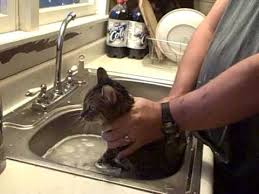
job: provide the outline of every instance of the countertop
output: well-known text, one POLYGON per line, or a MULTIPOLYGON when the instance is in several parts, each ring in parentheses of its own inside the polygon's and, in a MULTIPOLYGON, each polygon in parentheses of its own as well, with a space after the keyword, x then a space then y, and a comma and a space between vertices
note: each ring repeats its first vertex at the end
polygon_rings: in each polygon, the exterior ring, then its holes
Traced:
POLYGON ((95 193, 102 194, 100 193, 111 194, 145 194, 145 192, 140 191, 108 183, 69 174, 32 165, 14 161, 10 160, 7 160, 7 165, 5 170, 0 176, 0 193, 3 194, 84 194, 89 193, 93 194, 95 193))
POLYGON ((160 82, 173 83, 177 70, 177 65, 174 63, 169 61, 165 61, 161 64, 157 63, 156 62, 152 63, 151 62, 148 57, 147 57, 142 60, 130 59, 126 57, 122 59, 114 59, 110 58, 105 55, 104 55, 90 62, 90 63, 85 65, 85 68, 89 68, 98 69, 96 68, 101 67, 105 68, 110 75, 131 76, 139 76, 144 77, 147 79, 156 79, 160 81, 160 82))
MULTIPOLYGON (((7 160, 7 166, 4 172, 0 176, 0 194, 44 194, 42 193, 50 194, 54 193, 57 194, 77 194, 92 193, 121 194, 125 193, 136 194, 144 194, 145 192, 140 191, 125 187, 119 186, 114 184, 102 182, 74 175, 40 167, 15 161, 11 160, 7 160)), ((126 58, 122 59, 111 59, 105 56, 102 56, 97 59, 90 62, 90 64, 86 64, 84 68, 90 68, 95 69, 101 66, 107 70, 109 74, 124 76, 126 77, 131 76, 138 76, 145 77, 145 79, 154 79, 157 81, 167 83, 172 83, 176 74, 177 68, 177 64, 169 63, 163 65, 151 64, 148 59, 142 60, 134 60, 126 58)), ((203 162, 201 184, 200 194, 212 194, 212 189, 213 155, 210 149, 206 146, 204 146, 203 153, 203 162)))

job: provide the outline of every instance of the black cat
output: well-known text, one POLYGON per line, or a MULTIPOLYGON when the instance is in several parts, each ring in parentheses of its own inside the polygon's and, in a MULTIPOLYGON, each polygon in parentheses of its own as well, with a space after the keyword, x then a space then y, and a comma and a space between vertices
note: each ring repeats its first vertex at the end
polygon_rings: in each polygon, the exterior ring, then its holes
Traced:
MULTIPOLYGON (((164 139, 148 144, 142 147, 133 154, 126 158, 120 161, 116 160, 116 157, 119 151, 125 149, 125 147, 114 149, 108 149, 96 163, 96 167, 100 170, 111 175, 115 176, 142 179, 156 179, 166 177, 171 175, 178 171, 181 166, 185 151, 186 143, 185 133, 181 132, 177 132, 176 135, 171 143, 167 143, 164 139)), ((105 125, 106 125, 113 121, 131 109, 134 103, 134 99, 121 84, 109 78, 106 72, 103 68, 99 68, 97 71, 98 84, 94 87, 86 94, 83 105, 83 110, 81 116, 88 121, 100 121, 105 125)))

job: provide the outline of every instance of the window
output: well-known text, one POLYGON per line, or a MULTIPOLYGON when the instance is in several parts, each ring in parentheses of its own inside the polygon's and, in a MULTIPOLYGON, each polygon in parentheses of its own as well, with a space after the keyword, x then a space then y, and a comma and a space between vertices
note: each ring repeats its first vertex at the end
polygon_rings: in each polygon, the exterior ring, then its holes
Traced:
POLYGON ((82 3, 89 3, 89 0, 40 0, 40 8, 44 8, 51 7, 59 6, 68 5, 82 3))
POLYGON ((3 32, 11 31, 15 30, 15 12, 16 14, 15 7, 15 0, 0 0, 0 33, 3 32))
MULTIPOLYGON (((39 14, 39 23, 40 25, 49 23, 54 22, 61 21, 68 12, 72 11, 76 12, 77 16, 78 17, 95 14, 96 12, 96 0, 39 0, 39 5, 40 9, 39 14)), ((99 0, 102 1, 104 0, 99 0)))
POLYGON ((32 31, 37 29, 41 25, 62 21, 69 12, 74 11, 78 17, 97 14, 102 15, 108 14, 107 13, 108 4, 109 0, 0 0, 0 33, 5 32, 18 30, 25 31, 32 31))
POLYGON ((5 14, 6 14, 7 6, 7 2, 6 1, 8 0, 0 0, 0 13, 5 14))

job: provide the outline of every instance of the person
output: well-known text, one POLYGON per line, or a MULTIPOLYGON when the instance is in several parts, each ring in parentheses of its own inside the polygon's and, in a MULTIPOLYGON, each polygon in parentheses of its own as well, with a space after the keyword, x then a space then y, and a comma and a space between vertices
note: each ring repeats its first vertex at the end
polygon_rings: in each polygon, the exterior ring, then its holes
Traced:
POLYGON ((126 149, 119 153, 118 158, 126 157, 144 145, 157 140, 165 136, 161 129, 163 127, 161 102, 169 102, 170 112, 172 119, 180 130, 190 131, 200 140, 211 147, 215 155, 214 180, 214 190, 216 194, 222 193, 247 194, 259 193, 257 186, 259 182, 259 90, 258 86, 259 82, 259 0, 217 0, 207 16, 194 33, 181 62, 173 85, 168 97, 158 102, 142 98, 135 98, 135 104, 131 111, 121 117, 111 124, 111 129, 104 132, 103 137, 111 148, 129 145, 126 149))

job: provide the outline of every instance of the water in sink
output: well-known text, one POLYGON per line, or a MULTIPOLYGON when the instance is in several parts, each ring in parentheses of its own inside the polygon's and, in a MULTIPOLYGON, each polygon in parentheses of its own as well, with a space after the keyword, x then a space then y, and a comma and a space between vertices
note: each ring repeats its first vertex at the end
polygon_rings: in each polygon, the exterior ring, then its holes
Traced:
POLYGON ((90 168, 95 166, 95 163, 101 156, 105 151, 107 146, 100 136, 96 135, 95 135, 79 134, 81 135, 76 135, 70 136, 62 140, 55 145, 46 152, 42 157, 58 163, 82 169, 89 170, 90 168))

